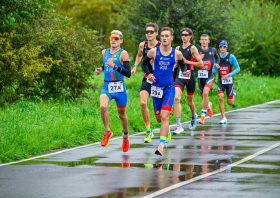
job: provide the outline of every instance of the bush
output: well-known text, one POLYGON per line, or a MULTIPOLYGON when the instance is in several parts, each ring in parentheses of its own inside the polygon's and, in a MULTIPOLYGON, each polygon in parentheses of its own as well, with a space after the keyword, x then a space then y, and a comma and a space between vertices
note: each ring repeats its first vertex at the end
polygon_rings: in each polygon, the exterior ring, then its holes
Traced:
POLYGON ((230 48, 237 56, 241 58, 242 63, 242 69, 245 69, 255 75, 280 75, 280 70, 279 66, 280 62, 279 58, 280 54, 280 47, 279 49, 280 40, 279 36, 280 32, 279 25, 280 27, 280 7, 275 5, 276 3, 269 1, 258 1, 260 0, 245 1, 235 0, 229 8, 229 12, 226 13, 230 19, 228 22, 228 36, 234 38, 236 41, 234 45, 230 46, 230 48))

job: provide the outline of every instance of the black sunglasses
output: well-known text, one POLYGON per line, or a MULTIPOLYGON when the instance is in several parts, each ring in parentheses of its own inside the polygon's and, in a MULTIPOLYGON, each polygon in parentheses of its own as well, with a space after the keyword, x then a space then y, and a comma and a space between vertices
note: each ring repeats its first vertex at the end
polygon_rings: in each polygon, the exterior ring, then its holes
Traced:
POLYGON ((190 36, 190 34, 181 34, 182 38, 184 36, 190 36))
POLYGON ((153 34, 156 32, 152 30, 146 30, 146 32, 145 30, 146 34, 150 34, 148 33, 153 34))

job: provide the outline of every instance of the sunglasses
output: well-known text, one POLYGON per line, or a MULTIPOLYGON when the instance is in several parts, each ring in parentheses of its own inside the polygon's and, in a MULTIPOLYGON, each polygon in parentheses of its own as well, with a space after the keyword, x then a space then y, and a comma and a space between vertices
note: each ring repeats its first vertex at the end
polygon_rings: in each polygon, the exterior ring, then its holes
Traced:
POLYGON ((117 41, 121 39, 119 37, 111 36, 110 35, 110 40, 114 40, 113 39, 117 41))
POLYGON ((146 34, 150 34, 148 33, 153 34, 156 32, 152 30, 146 30, 146 32, 145 30, 146 34))
POLYGON ((227 48, 227 46, 225 45, 220 45, 219 48, 227 48))
POLYGON ((181 34, 182 38, 183 36, 187 37, 185 36, 190 36, 190 34, 181 34))

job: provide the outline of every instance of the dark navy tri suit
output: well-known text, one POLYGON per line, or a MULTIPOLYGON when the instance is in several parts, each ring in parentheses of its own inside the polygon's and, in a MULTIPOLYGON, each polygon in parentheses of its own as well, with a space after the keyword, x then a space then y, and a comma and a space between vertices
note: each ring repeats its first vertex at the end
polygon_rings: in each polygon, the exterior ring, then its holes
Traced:
POLYGON ((208 87, 211 88, 214 82, 214 76, 212 72, 213 67, 214 63, 214 57, 218 65, 220 61, 220 58, 215 48, 209 46, 207 50, 203 50, 201 47, 197 47, 198 51, 200 54, 204 54, 203 61, 204 67, 202 68, 198 68, 198 73, 197 71, 198 79, 198 83, 200 92, 202 95, 204 87, 208 87))
MULTIPOLYGON (((176 77, 175 83, 175 87, 179 87, 183 93, 184 87, 185 85, 187 88, 187 94, 190 95, 194 95, 195 91, 196 81, 196 79, 194 71, 194 66, 192 65, 186 64, 187 68, 190 72, 191 74, 190 79, 185 79, 187 78, 182 75, 181 67, 179 65, 179 70, 176 77), (180 74, 181 72, 181 76, 180 74)), ((192 44, 191 44, 186 48, 185 49, 181 46, 179 47, 179 51, 181 51, 185 59, 189 61, 195 62, 195 60, 192 56, 191 51, 192 44)))
MULTIPOLYGON (((149 80, 147 83, 147 76, 145 72, 144 73, 144 74, 141 87, 140 92, 144 90, 148 92, 150 96, 151 92, 151 86, 152 82, 149 83, 149 80)), ((145 41, 143 49, 143 58, 145 58, 146 57, 148 52, 149 52, 149 50, 155 47, 160 46, 161 43, 159 42, 154 46, 150 48, 148 45, 148 41, 145 41)), ((152 66, 149 62, 148 67, 149 71, 152 72, 152 66)))

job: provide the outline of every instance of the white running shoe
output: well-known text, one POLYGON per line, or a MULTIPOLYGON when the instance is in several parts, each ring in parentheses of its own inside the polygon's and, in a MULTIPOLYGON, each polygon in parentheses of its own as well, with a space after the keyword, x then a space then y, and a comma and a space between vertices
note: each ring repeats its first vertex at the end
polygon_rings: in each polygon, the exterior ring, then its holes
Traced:
POLYGON ((175 135, 179 134, 184 131, 184 130, 181 125, 180 125, 176 127, 175 131, 173 131, 173 135, 175 135))
POLYGON ((219 124, 227 124, 227 120, 226 117, 223 117, 221 121, 220 120, 219 124))

